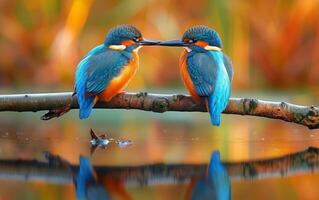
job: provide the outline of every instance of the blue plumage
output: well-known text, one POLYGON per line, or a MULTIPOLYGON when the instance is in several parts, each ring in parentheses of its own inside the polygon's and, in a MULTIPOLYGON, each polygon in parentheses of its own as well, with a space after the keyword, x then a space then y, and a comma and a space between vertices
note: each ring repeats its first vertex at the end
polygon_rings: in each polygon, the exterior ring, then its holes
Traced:
POLYGON ((230 96, 231 89, 230 88, 230 78, 228 75, 223 59, 223 54, 220 52, 214 51, 208 52, 213 55, 214 59, 214 62, 216 62, 217 73, 214 90, 208 97, 208 108, 211 118, 211 123, 214 125, 219 126, 220 124, 220 116, 223 111, 226 107, 228 103, 230 96))
POLYGON ((220 38, 217 32, 212 29, 208 27, 203 25, 198 25, 200 26, 194 26, 188 29, 184 34, 182 38, 182 40, 188 39, 186 40, 200 41, 204 41, 208 43, 209 45, 214 46, 221 48, 222 47, 222 43, 220 38))
POLYGON ((130 40, 133 38, 141 38, 142 36, 142 35, 138 29, 130 25, 119 25, 121 26, 114 27, 114 28, 110 30, 109 34, 106 36, 104 44, 107 46, 112 45, 120 45, 122 41, 126 40, 130 40))
POLYGON ((232 65, 228 57, 221 52, 222 43, 218 34, 216 31, 206 26, 193 26, 184 33, 182 40, 184 46, 187 46, 188 52, 186 59, 187 59, 187 67, 189 74, 198 96, 206 98, 207 106, 209 112, 212 124, 218 126, 220 125, 220 118, 221 114, 226 107, 230 98, 231 88, 231 83, 233 76, 233 70, 232 65), (207 46, 213 47, 221 50, 207 50, 207 46), (206 47, 196 43, 199 42, 204 42, 208 43, 206 47))
POLYGON ((133 50, 142 45, 154 45, 158 42, 144 40, 139 30, 132 26, 128 25, 121 25, 110 30, 105 39, 104 43, 92 49, 82 60, 78 65, 75 80, 75 90, 80 110, 79 115, 80 119, 88 118, 96 101, 96 96, 102 93, 113 79, 119 76, 124 67, 126 67, 128 63, 134 59, 132 55, 133 50), (125 44, 121 43, 126 41, 130 41, 125 44))
POLYGON ((89 67, 89 60, 90 60, 92 56, 97 55, 102 52, 104 51, 105 47, 104 45, 100 45, 90 51, 79 64, 77 68, 75 80, 75 90, 77 97, 78 102, 80 109, 79 115, 80 119, 84 119, 88 117, 90 114, 94 105, 94 96, 88 96, 87 93, 86 89, 87 75, 87 71, 89 67))
POLYGON ((205 26, 193 26, 185 32, 181 40, 173 40, 161 42, 159 45, 164 46, 180 46, 185 48, 186 56, 184 52, 181 58, 180 65, 182 77, 187 88, 192 96, 198 101, 200 96, 205 100, 211 119, 211 124, 218 126, 220 125, 220 118, 221 114, 226 107, 230 98, 231 88, 231 84, 233 77, 233 70, 232 65, 228 57, 222 53, 222 43, 218 34, 215 30, 205 26), (186 60, 186 70, 185 67, 185 58, 186 60))
POLYGON ((89 66, 88 61, 90 58, 94 53, 94 51, 99 51, 97 50, 101 48, 100 46, 92 50, 91 49, 91 54, 89 53, 79 64, 76 72, 75 83, 75 91, 76 93, 79 106, 80 109, 79 114, 80 119, 82 119, 87 118, 90 114, 92 110, 94 103, 94 96, 87 96, 86 93, 86 85, 87 75, 86 77, 87 70, 89 66))
POLYGON ((92 95, 101 93, 108 85, 111 80, 119 75, 121 71, 127 64, 132 57, 133 56, 127 57, 127 55, 120 51, 108 50, 108 49, 103 52, 97 55, 91 56, 88 62, 87 76, 86 85, 86 92, 92 95))
MULTIPOLYGON (((143 38, 142 35, 138 29, 130 25, 121 25, 111 29, 105 38, 104 43, 92 49, 80 62, 77 67, 75 78, 74 95, 76 95, 80 110, 79 115, 80 119, 88 118, 95 103, 99 100, 109 101, 111 99, 125 88, 136 72, 138 65, 138 57, 137 52, 139 47, 157 45, 161 42, 143 38)), ((69 103, 62 108, 51 110, 40 118, 44 120, 48 120, 54 117, 59 117, 71 109, 69 103)))
POLYGON ((121 71, 129 61, 132 57, 131 54, 125 51, 116 51, 106 48, 103 44, 95 48, 90 51, 79 64, 76 73, 75 88, 77 96, 80 109, 79 118, 83 119, 87 118, 90 114, 94 105, 95 94, 96 95, 102 92, 108 85, 111 80, 120 74, 121 71))
POLYGON ((212 55, 207 52, 205 52, 191 51, 187 56, 187 65, 188 71, 194 86, 198 95, 202 97, 207 97, 213 92, 216 78, 217 78, 217 69, 216 64, 213 60, 213 55, 212 55))
POLYGON ((208 104, 208 108, 211 118, 211 124, 218 126, 220 123, 220 116, 222 112, 227 106, 230 95, 231 88, 232 70, 231 66, 227 59, 222 52, 216 51, 205 51, 203 52, 199 51, 193 50, 187 54, 187 63, 188 71, 192 81, 197 93, 201 97, 206 97, 208 104))

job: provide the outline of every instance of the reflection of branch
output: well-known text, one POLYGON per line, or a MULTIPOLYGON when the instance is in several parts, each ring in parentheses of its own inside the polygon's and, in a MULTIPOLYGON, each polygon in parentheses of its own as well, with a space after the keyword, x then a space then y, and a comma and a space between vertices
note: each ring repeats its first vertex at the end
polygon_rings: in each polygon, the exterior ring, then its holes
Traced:
MULTIPOLYGON (((307 150, 273 159, 251 161, 236 163, 224 163, 230 177, 234 179, 251 179, 272 177, 285 176, 289 176, 300 173, 311 173, 319 170, 319 148, 308 148, 307 150)), ((124 167, 116 166, 112 167, 100 166, 94 168, 99 176, 107 175, 109 177, 119 179, 129 184, 154 184, 162 182, 171 183, 180 183, 189 182, 190 178, 204 176, 207 170, 207 165, 205 164, 200 165, 186 164, 154 164, 150 165, 131 167, 124 167)), ((65 161, 57 156, 55 160, 51 160, 50 163, 39 162, 32 160, 0 160, 0 178, 26 180, 41 180, 47 182, 53 182, 62 184, 72 182, 72 174, 77 174, 78 166, 74 165, 66 166, 65 161)))
POLYGON ((299 152, 295 153, 272 159, 260 160, 246 162, 234 163, 225 163, 225 167, 228 169, 228 173, 235 179, 250 178, 256 178, 288 176, 295 174, 302 173, 310 173, 315 171, 319 171, 319 148, 310 147, 304 151, 299 152))
MULTIPOLYGON (((265 101, 252 98, 232 98, 224 113, 228 114, 247 115, 257 116, 282 120, 299 124, 306 126, 311 129, 319 128, 319 108, 312 106, 304 106, 296 105, 284 102, 279 102, 265 101)), ((108 103, 102 102, 98 102, 95 108, 128 109, 136 109, 155 112, 178 111, 184 111, 191 112, 195 111, 204 112, 206 111, 204 104, 196 104, 189 96, 181 95, 162 95, 143 93, 120 93, 108 103)), ((67 105, 71 104, 71 109, 78 108, 76 97, 72 97, 72 93, 49 93, 47 94, 36 94, 14 95, 0 95, 0 111, 30 111, 53 110, 65 107, 67 105)))

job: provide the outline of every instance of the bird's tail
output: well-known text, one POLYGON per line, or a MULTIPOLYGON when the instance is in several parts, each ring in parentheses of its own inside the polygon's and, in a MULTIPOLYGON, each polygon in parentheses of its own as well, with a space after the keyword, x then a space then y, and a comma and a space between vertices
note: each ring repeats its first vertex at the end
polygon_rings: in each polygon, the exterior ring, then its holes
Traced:
POLYGON ((88 118, 90 114, 95 103, 95 96, 89 96, 85 95, 85 90, 81 87, 77 87, 77 93, 76 91, 77 97, 77 98, 79 106, 79 117, 80 119, 84 119, 88 118))
POLYGON ((86 97, 84 101, 80 103, 79 102, 80 107, 79 116, 80 119, 84 119, 88 118, 91 112, 94 105, 94 101, 95 97, 93 96, 88 96, 90 97, 86 97))
POLYGON ((206 104, 208 111, 209 112, 212 125, 219 126, 220 124, 220 119, 222 110, 219 105, 216 98, 212 95, 210 96, 209 96, 206 102, 206 104))

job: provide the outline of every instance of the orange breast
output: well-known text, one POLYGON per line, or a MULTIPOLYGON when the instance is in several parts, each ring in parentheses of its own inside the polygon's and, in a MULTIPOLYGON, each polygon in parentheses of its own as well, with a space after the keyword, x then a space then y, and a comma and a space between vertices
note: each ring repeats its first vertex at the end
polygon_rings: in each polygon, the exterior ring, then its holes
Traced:
POLYGON ((108 86, 98 97, 101 100, 106 101, 110 101, 114 96, 120 92, 122 92, 124 89, 128 84, 135 74, 138 68, 139 58, 136 52, 133 51, 132 54, 134 59, 127 64, 122 70, 119 75, 111 80, 108 86))
POLYGON ((201 99, 198 95, 193 84, 188 71, 186 60, 187 51, 185 50, 184 50, 181 55, 179 65, 181 76, 185 86, 194 100, 198 102, 202 100, 201 99))

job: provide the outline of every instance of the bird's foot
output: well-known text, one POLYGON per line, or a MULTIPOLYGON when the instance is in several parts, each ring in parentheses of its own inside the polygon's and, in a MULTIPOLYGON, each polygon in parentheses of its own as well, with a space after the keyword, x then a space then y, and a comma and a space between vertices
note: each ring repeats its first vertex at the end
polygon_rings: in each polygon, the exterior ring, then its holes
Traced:
POLYGON ((50 111, 45 114, 41 116, 41 120, 49 120, 55 117, 57 117, 57 118, 63 115, 69 111, 70 111, 71 107, 71 104, 66 105, 65 107, 58 109, 48 110, 50 111))

